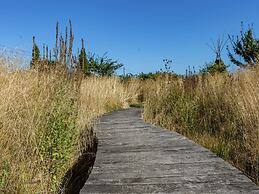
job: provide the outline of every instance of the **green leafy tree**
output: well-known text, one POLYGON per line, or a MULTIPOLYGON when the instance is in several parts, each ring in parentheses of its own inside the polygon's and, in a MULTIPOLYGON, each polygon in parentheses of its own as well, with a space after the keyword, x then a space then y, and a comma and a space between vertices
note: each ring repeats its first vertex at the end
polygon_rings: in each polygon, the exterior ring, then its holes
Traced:
POLYGON ((243 27, 243 23, 241 24, 242 30, 241 28, 240 36, 235 37, 233 36, 229 36, 229 37, 234 54, 231 52, 229 48, 227 48, 228 50, 229 57, 231 61, 231 62, 240 67, 249 67, 257 65, 259 61, 259 40, 255 38, 253 28, 252 26, 249 26, 247 30, 244 31, 243 27), (243 61, 239 60, 235 58, 235 55, 237 55, 243 59, 243 61))
POLYGON ((219 73, 227 72, 227 67, 221 59, 216 59, 215 62, 210 63, 205 65, 205 67, 200 71, 203 73, 208 73, 212 74, 219 73))
POLYGON ((212 74, 219 73, 227 72, 227 67, 223 61, 221 57, 221 54, 227 42, 224 38, 224 36, 222 36, 217 39, 216 43, 212 41, 212 45, 209 45, 209 46, 216 55, 216 58, 214 62, 207 64, 201 69, 201 73, 208 73, 212 74))
POLYGON ((96 56, 94 54, 90 54, 89 58, 89 62, 90 72, 94 74, 94 75, 101 76, 111 76, 115 74, 117 70, 123 66, 124 65, 115 60, 113 60, 107 57, 105 53, 102 57, 96 56))
POLYGON ((35 37, 33 35, 33 42, 32 55, 32 59, 30 64, 31 68, 36 68, 36 67, 40 60, 40 50, 35 41, 35 37))

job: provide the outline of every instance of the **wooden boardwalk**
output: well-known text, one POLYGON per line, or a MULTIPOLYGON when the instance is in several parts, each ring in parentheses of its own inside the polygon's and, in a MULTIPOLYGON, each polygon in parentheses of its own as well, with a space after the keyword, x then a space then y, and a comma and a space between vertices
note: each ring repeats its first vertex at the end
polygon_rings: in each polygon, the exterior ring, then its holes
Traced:
POLYGON ((84 194, 89 193, 142 193, 224 193, 230 194, 243 193, 259 193, 259 188, 238 170, 227 163, 206 149, 198 145, 177 133, 153 126, 144 122, 141 118, 141 114, 139 109, 127 109, 113 112, 105 115, 100 119, 100 123, 95 128, 99 142, 96 160, 92 173, 80 193, 84 194))

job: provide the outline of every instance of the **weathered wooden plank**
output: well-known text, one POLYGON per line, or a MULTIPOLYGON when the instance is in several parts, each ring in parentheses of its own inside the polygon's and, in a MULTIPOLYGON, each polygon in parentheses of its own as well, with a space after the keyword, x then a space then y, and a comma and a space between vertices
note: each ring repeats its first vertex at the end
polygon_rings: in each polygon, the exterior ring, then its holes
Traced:
POLYGON ((144 122, 141 118, 140 109, 128 109, 117 111, 107 114, 100 118, 100 121, 95 128, 99 142, 96 160, 93 170, 89 178, 81 192, 82 194, 91 193, 259 193, 259 188, 249 179, 238 170, 215 155, 208 150, 196 144, 188 139, 177 133, 153 126, 144 122))

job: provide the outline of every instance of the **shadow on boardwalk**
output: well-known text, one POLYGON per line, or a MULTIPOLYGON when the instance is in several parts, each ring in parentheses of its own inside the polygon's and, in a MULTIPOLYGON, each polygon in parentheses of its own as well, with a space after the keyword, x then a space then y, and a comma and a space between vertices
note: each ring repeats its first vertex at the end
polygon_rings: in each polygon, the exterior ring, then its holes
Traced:
POLYGON ((100 123, 95 128, 99 142, 96 160, 92 173, 80 193, 141 193, 234 193, 259 193, 259 188, 249 179, 238 170, 208 150, 198 145, 179 134, 164 129, 158 128, 144 122, 141 118, 141 109, 127 109, 113 112, 105 115, 100 119, 100 123))

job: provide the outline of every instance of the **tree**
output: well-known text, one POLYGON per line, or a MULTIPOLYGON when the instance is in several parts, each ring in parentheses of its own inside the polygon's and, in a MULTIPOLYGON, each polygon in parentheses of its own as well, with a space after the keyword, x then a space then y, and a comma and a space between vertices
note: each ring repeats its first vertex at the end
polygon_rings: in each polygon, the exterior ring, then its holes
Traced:
POLYGON ((253 27, 252 26, 248 26, 248 28, 245 32, 243 28, 243 23, 241 23, 241 27, 240 36, 235 37, 229 35, 229 37, 234 54, 232 53, 231 52, 229 48, 227 48, 229 57, 231 61, 231 62, 240 67, 249 67, 257 65, 259 61, 259 40, 254 37, 253 27), (240 61, 241 60, 236 59, 234 55, 238 55, 242 58, 244 62, 240 61))
POLYGON ((221 54, 227 42, 228 41, 224 39, 224 36, 222 36, 217 39, 216 43, 212 41, 212 45, 209 45, 209 46, 214 53, 216 54, 216 58, 214 62, 210 63, 205 65, 201 71, 203 73, 208 73, 213 74, 218 73, 222 73, 227 71, 227 67, 223 61, 221 57, 221 54))
POLYGON ((84 46, 84 41, 82 38, 82 46, 79 56, 78 60, 79 66, 79 67, 83 72, 86 75, 90 75, 89 62, 87 58, 86 52, 84 46))
POLYGON ((227 67, 222 60, 215 60, 215 62, 206 64, 201 71, 201 73, 211 73, 209 74, 222 73, 227 72, 227 67))
POLYGON ((36 68, 36 67, 40 60, 40 50, 35 41, 35 37, 33 35, 33 42, 32 55, 32 59, 30 65, 31 68, 36 68))
POLYGON ((123 66, 124 65, 115 60, 113 60, 107 57, 105 53, 102 57, 97 56, 97 58, 94 54, 90 54, 89 59, 89 64, 90 72, 98 76, 111 76, 115 74, 117 70, 123 66))

